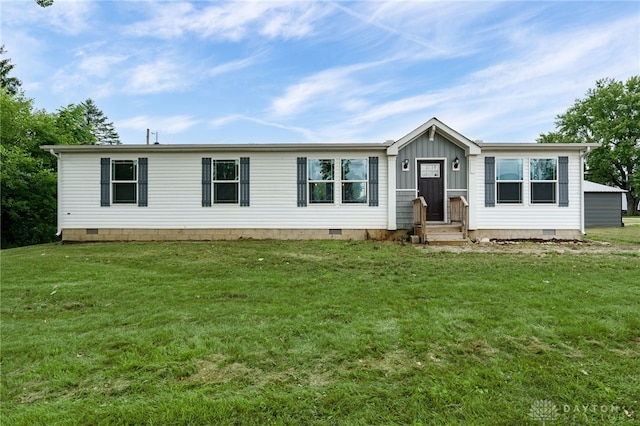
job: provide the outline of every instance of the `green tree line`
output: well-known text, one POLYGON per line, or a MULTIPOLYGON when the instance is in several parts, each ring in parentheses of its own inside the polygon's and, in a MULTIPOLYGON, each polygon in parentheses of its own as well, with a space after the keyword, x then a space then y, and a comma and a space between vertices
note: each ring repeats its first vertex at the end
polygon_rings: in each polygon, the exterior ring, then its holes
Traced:
POLYGON ((62 107, 53 113, 34 108, 34 100, 27 98, 21 89, 22 81, 10 75, 14 65, 4 56, 5 50, 3 45, 0 50, 0 137, 1 248, 7 248, 56 241, 57 183, 57 162, 54 156, 40 149, 40 145, 101 144, 120 144, 119 137, 113 126, 91 99, 62 107))
POLYGON ((592 150, 587 157, 586 178, 591 181, 620 188, 626 191, 628 214, 637 215, 640 196, 640 76, 632 76, 626 82, 608 78, 602 79, 596 82, 596 87, 588 90, 585 98, 579 99, 564 113, 556 117, 556 130, 540 136, 538 142, 549 143, 568 142, 599 143, 599 147, 592 150))

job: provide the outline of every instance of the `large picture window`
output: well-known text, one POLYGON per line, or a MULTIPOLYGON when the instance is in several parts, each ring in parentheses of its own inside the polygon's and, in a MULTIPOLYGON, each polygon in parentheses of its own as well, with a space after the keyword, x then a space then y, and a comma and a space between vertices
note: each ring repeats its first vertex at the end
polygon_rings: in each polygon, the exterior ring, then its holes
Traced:
POLYGON ((138 181, 137 164, 137 160, 112 160, 111 167, 112 201, 113 204, 137 204, 137 187, 138 181))
POLYGON ((557 172, 557 159, 530 159, 530 178, 531 192, 530 196, 532 204, 556 204, 557 172))
POLYGON ((217 204, 231 204, 238 203, 239 171, 239 160, 213 160, 212 170, 213 186, 213 201, 217 204))
POLYGON ((523 164, 523 159, 496 159, 496 187, 497 203, 502 204, 518 204, 522 203, 523 164))
POLYGON ((334 182, 335 178, 334 171, 334 159, 308 159, 308 166, 309 203, 334 203, 334 182))
POLYGON ((342 194, 342 203, 367 203, 368 160, 364 159, 343 159, 341 164, 342 194))

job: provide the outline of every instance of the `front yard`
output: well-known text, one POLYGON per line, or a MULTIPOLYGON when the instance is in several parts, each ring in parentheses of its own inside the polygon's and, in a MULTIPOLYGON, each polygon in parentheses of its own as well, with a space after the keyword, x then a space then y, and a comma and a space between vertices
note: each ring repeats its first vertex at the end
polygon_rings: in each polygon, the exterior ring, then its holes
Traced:
POLYGON ((539 250, 522 250, 518 247, 460 251, 415 247, 398 243, 245 241, 196 243, 46 245, 2 251, 1 331, 2 335, 2 424, 55 424, 435 424, 635 424, 640 417, 640 246, 621 235, 620 247, 600 244, 559 245, 539 250))

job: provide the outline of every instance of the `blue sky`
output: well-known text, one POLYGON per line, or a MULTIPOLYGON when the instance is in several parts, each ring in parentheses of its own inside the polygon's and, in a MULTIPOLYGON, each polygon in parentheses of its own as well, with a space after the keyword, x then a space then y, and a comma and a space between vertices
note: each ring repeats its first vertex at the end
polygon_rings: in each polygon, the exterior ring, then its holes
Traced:
POLYGON ((157 132, 160 143, 381 142, 398 139, 434 116, 469 138, 493 142, 527 142, 554 128, 554 119, 604 76, 621 80, 640 74, 640 1, 481 2, 325 1, 266 2, 262 1, 57 1, 49 8, 39 8, 33 0, 1 1, 1 39, 15 67, 12 74, 22 80, 26 95, 47 112, 91 98, 115 125, 123 144, 145 143, 146 129, 157 132))

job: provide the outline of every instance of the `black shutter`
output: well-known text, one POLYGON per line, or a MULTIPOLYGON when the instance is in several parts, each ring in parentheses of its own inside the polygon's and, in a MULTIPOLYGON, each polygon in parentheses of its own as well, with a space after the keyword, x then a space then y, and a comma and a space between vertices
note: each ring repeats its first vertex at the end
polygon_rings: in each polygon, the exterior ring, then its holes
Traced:
POLYGON ((378 157, 369 157, 369 206, 376 207, 379 205, 379 199, 378 195, 379 191, 378 177, 379 173, 378 161, 378 157))
POLYGON ((249 157, 241 157, 240 160, 240 206, 250 206, 250 169, 249 170, 250 162, 249 157))
POLYGON ((212 205, 212 158, 202 158, 202 207, 211 207, 212 205))
POLYGON ((495 193, 495 157, 485 157, 485 207, 495 207, 496 200, 495 193))
POLYGON ((559 191, 558 197, 559 207, 569 207, 568 175, 568 157, 564 156, 558 158, 558 180, 559 186, 558 193, 559 191))
POLYGON ((138 158, 138 207, 148 207, 148 158, 138 158))
POLYGON ((307 207, 307 157, 297 157, 297 207, 307 207))
POLYGON ((110 158, 101 158, 101 186, 100 184, 101 192, 101 207, 109 207, 110 205, 110 158))

